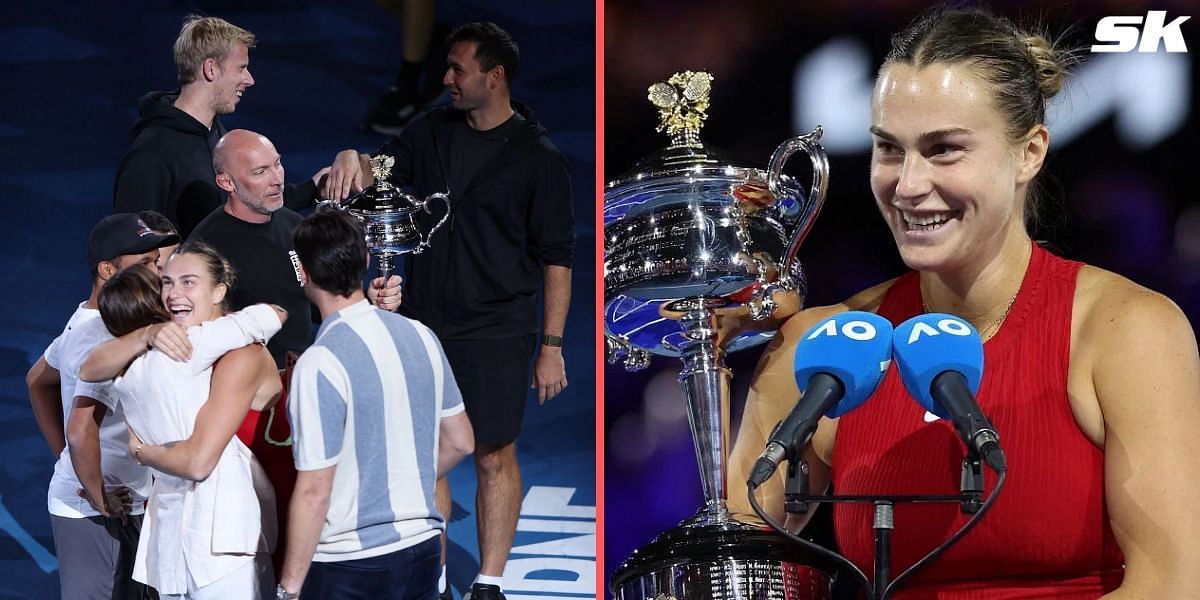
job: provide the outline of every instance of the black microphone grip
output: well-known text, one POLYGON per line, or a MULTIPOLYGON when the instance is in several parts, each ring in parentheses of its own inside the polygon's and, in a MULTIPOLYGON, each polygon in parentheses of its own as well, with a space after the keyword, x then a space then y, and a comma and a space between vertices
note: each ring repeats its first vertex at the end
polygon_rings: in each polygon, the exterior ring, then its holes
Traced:
POLYGON ((766 447, 752 468, 748 481, 751 486, 756 488, 770 478, 783 460, 794 461, 814 434, 821 416, 830 410, 845 394, 845 387, 838 378, 828 373, 818 372, 811 376, 802 397, 774 430, 766 447))
POLYGON ((947 370, 941 373, 934 378, 931 384, 931 394, 935 400, 941 404, 951 416, 953 425, 970 449, 976 451, 991 468, 998 472, 1006 469, 1006 459, 999 445, 998 435, 990 422, 982 412, 970 391, 966 378, 962 373, 947 370))

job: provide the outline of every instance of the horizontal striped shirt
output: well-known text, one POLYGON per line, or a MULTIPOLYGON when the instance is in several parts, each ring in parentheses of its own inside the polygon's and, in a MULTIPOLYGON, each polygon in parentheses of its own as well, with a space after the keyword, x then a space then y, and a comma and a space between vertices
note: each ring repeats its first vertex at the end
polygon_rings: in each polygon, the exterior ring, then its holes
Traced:
POLYGON ((336 465, 328 513, 314 558, 317 562, 345 561, 377 556, 400 550, 436 536, 444 527, 444 519, 433 505, 440 420, 464 411, 461 396, 439 342, 428 328, 413 320, 372 307, 364 300, 329 316, 322 325, 312 346, 301 356, 294 369, 287 403, 294 436, 293 452, 297 470, 316 470, 336 465))

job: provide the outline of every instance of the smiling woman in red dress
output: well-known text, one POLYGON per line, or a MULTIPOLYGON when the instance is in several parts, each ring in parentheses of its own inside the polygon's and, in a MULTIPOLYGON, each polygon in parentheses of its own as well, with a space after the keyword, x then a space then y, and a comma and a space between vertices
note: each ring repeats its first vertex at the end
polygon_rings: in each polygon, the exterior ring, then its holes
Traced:
MULTIPOLYGON (((1055 256, 1030 240, 1026 222, 1037 214, 1036 183, 1052 139, 1044 123, 1046 103, 1063 86, 1065 58, 1048 41, 982 9, 940 9, 926 14, 893 39, 893 48, 878 75, 872 101, 872 190, 910 273, 864 291, 840 304, 809 309, 788 320, 759 364, 733 454, 729 480, 742 482, 773 428, 800 396, 792 375, 792 359, 799 336, 819 320, 845 310, 873 310, 896 324, 924 312, 950 312, 971 321, 985 341, 985 370, 977 401, 1001 434, 1010 476, 994 507, 968 536, 899 589, 893 598, 1200 598, 1200 512, 1193 507, 1200 492, 1200 365, 1193 328, 1171 300, 1115 274, 1055 256)), ((823 419, 806 453, 814 491, 832 484, 839 494, 957 494, 963 448, 949 423, 924 419, 924 411, 907 395, 893 365, 870 401, 839 419, 823 419)), ((956 505, 897 505, 892 573, 899 573, 954 533, 967 519, 956 505)), ((835 532, 842 551, 870 575, 873 556, 871 506, 845 505, 835 509, 835 532)), ((782 482, 779 474, 758 492, 769 512, 782 517, 782 482)), ((749 513, 745 499, 734 493, 732 509, 749 513)))

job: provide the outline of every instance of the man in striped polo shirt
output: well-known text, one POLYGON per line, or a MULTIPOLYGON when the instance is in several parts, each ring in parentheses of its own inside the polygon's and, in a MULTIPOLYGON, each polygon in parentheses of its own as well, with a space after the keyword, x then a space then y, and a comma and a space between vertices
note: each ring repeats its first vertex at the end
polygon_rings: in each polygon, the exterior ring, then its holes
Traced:
POLYGON ((435 598, 440 567, 440 536, 446 521, 434 506, 434 482, 473 450, 473 434, 455 381, 437 338, 421 323, 371 306, 364 297, 361 284, 369 260, 362 230, 352 218, 331 209, 322 209, 303 221, 293 234, 306 294, 320 310, 323 323, 312 346, 299 359, 292 378, 288 410, 294 434, 293 452, 298 475, 289 514, 290 537, 277 592, 277 598, 311 598, 361 597, 407 599, 435 598))

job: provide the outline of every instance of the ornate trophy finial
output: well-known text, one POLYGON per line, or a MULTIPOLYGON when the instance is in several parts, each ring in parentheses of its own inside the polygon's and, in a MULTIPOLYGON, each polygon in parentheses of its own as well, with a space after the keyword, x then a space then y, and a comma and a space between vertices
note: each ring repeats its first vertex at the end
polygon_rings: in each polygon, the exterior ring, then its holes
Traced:
POLYGON ((375 187, 379 190, 389 190, 393 187, 387 180, 390 176, 391 167, 396 163, 394 157, 382 154, 372 157, 369 161, 371 169, 376 181, 375 187))
POLYGON ((702 147, 699 138, 699 132, 707 118, 706 114, 713 77, 710 73, 702 71, 684 71, 673 75, 665 82, 656 83, 648 88, 648 99, 660 111, 660 120, 656 130, 660 132, 665 131, 671 138, 670 148, 693 147, 702 147))

